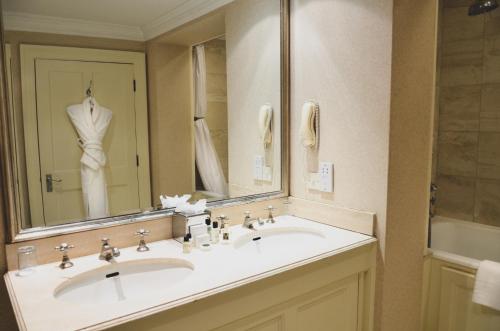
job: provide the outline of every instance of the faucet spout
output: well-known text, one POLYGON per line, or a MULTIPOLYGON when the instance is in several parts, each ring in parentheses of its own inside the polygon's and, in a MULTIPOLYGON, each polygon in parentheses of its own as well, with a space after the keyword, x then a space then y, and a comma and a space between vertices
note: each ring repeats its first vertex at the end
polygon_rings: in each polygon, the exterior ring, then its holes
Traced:
POLYGON ((102 244, 101 251, 99 257, 100 260, 104 260, 108 262, 110 262, 114 261, 114 258, 120 256, 120 252, 118 248, 114 247, 112 247, 109 243, 109 239, 107 238, 103 238, 102 240, 102 244))
POLYGON ((256 230, 256 223, 259 225, 263 225, 264 223, 264 222, 260 217, 254 218, 253 219, 250 215, 250 211, 246 211, 245 214, 244 222, 243 223, 243 227, 250 229, 256 230))

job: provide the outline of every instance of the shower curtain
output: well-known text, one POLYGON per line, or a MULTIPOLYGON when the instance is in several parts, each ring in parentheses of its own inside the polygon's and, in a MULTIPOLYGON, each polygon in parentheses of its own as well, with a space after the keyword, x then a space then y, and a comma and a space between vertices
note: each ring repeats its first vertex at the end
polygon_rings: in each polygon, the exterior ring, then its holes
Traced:
POLYGON ((211 138, 208 126, 205 120, 207 109, 206 84, 206 75, 205 50, 203 45, 198 45, 194 47, 193 57, 195 104, 195 157, 198 170, 206 191, 214 192, 226 196, 229 192, 220 161, 211 138))

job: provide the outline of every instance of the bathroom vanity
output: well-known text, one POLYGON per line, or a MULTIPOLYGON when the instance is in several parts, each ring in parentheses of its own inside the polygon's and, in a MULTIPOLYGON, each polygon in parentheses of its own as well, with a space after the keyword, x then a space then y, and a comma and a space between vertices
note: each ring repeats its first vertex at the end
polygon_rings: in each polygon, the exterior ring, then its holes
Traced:
MULTIPOLYGON (((19 328, 23 331, 114 330, 228 330, 315 330, 372 331, 376 251, 373 213, 341 208, 334 198, 333 160, 312 160, 303 178, 315 202, 290 196, 290 173, 290 5, 288 0, 169 0, 140 3, 136 1, 74 2, 41 5, 36 1, 3 0, 5 61, 6 102, 0 115, 1 182, 7 226, 5 280, 19 328), (185 254, 179 237, 188 234, 198 243, 209 238, 204 222, 184 226, 182 235, 175 230, 175 216, 190 211, 199 216, 211 213, 212 220, 231 220, 229 242, 213 244, 209 250, 195 249, 185 254)), ((308 124, 304 156, 316 157, 319 144, 319 104, 310 100, 304 123, 308 124)))
POLYGON ((308 329, 371 330, 374 285, 376 240, 369 236, 292 216, 278 216, 274 224, 266 224, 253 231, 236 224, 231 229, 231 243, 214 245, 210 251, 195 249, 189 254, 183 254, 181 244, 172 239, 149 243, 150 252, 137 252, 136 247, 121 249, 121 255, 110 262, 103 261, 95 254, 74 259, 74 267, 61 270, 56 262, 38 266, 33 274, 23 277, 16 276, 16 271, 9 272, 5 277, 21 330, 100 330, 109 328, 113 330, 300 330, 308 329))

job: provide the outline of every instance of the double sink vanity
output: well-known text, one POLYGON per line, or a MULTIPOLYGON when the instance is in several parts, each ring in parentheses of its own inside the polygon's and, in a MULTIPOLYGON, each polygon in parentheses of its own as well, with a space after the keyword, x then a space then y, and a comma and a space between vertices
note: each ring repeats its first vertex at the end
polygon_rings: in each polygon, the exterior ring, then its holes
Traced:
MULTIPOLYGON (((347 324, 345 330, 368 330, 367 325, 362 328, 363 304, 369 306, 374 267, 374 237, 293 216, 284 215, 275 217, 275 223, 266 223, 256 229, 235 225, 230 227, 231 241, 212 245, 209 252, 195 248, 189 253, 183 253, 182 244, 173 239, 147 243, 150 251, 138 252, 137 246, 122 248, 119 255, 106 261, 95 254, 73 259, 74 267, 61 269, 58 262, 38 266, 32 274, 21 277, 13 269, 5 277, 21 330, 99 330, 112 327, 117 330, 154 330, 158 327, 166 327, 161 315, 167 316, 173 309, 191 311, 198 305, 210 310, 223 309, 218 315, 207 319, 192 312, 184 321, 176 318, 167 320, 184 330, 224 329, 223 325, 249 320, 246 326, 270 322, 288 323, 299 314, 316 314, 323 309, 331 309, 336 304, 348 309, 348 313, 331 311, 333 315, 317 316, 319 323, 325 318, 347 324), (277 292, 276 295, 247 293, 251 286, 277 292), (282 315, 282 320, 275 320, 276 306, 295 312, 282 315), (231 302, 236 306, 224 308, 222 304, 214 305, 207 304, 212 300, 231 302), (238 300, 246 303, 243 311, 238 313, 238 300), (333 285, 333 293, 329 299, 327 289, 333 285), (228 299, 220 297, 225 293, 232 297, 228 299), (367 274, 372 278, 366 286, 367 274), (274 312, 268 317, 262 312, 274 312), (268 285, 278 282, 279 286, 268 285)), ((255 330, 269 330, 263 327, 255 330)))
POLYGON ((302 116, 292 116, 290 86, 290 0, 189 0, 85 2, 57 1, 41 5, 36 1, 3 0, 4 29, 0 35, 4 60, 5 107, 0 107, 0 185, 4 199, 0 207, 7 226, 6 247, 5 280, 20 331, 114 330, 119 331, 211 330, 294 331, 372 331, 376 251, 373 213, 342 208, 347 180, 335 186, 334 177, 344 173, 345 162, 334 159, 318 159, 332 154, 320 150, 320 117, 321 101, 304 94, 302 116), (174 218, 189 211, 204 212, 208 209, 221 230, 224 214, 230 222, 229 240, 212 240, 202 222, 178 235, 174 218), (296 144, 294 160, 303 160, 307 167, 294 164, 296 180, 291 181, 290 143, 296 144), (202 246, 186 249, 181 236, 189 235, 202 246), (278 216, 268 222, 270 206, 275 205, 278 216), (299 186, 294 197, 289 187, 292 181, 299 186), (291 126, 291 118, 299 118, 302 122, 291 126), (22 268, 36 263, 31 272, 22 268), (32 262, 21 261, 31 253, 32 262))

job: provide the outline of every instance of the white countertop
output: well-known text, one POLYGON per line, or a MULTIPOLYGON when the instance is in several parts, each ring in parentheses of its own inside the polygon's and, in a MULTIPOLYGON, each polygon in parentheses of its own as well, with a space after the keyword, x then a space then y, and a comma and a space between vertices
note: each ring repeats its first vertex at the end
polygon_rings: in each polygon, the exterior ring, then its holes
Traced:
MULTIPOLYGON (((110 263, 99 260, 97 254, 73 259, 74 267, 64 270, 58 268, 58 262, 38 266, 36 272, 26 277, 18 277, 15 271, 11 271, 4 276, 21 330, 37 331, 98 330, 163 311, 288 270, 358 247, 369 244, 375 241, 373 237, 290 216, 278 216, 275 224, 266 224, 262 229, 286 227, 304 227, 321 232, 326 240, 322 240, 318 245, 301 245, 299 241, 294 247, 289 247, 278 254, 255 254, 242 256, 232 245, 214 245, 210 251, 193 250, 191 254, 183 254, 181 244, 173 240, 160 241, 148 244, 150 251, 142 253, 135 251, 136 246, 121 249, 121 256, 115 259, 119 262, 149 258, 177 258, 186 260, 194 264, 194 269, 186 278, 172 286, 161 289, 153 296, 107 304, 85 304, 66 302, 54 297, 54 289, 63 282, 81 273, 110 263)), ((231 227, 231 236, 233 241, 240 237, 253 232, 238 225, 231 227)))

